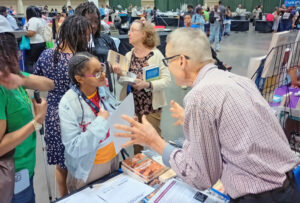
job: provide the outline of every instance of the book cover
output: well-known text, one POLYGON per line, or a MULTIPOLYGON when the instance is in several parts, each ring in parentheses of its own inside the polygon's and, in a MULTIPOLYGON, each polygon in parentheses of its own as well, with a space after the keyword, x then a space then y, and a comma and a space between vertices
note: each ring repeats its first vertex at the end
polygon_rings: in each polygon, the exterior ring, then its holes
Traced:
POLYGON ((122 170, 129 175, 137 179, 146 183, 150 182, 151 181, 166 171, 167 168, 153 160, 144 155, 140 153, 139 153, 130 158, 127 159, 122 162, 122 170))
POLYGON ((144 77, 143 79, 148 82, 151 81, 159 79, 160 73, 159 67, 155 65, 151 65, 151 66, 144 67, 143 70, 143 77, 144 77))
POLYGON ((128 72, 129 67, 128 66, 128 62, 125 56, 118 53, 112 50, 109 50, 108 53, 107 60, 110 64, 112 66, 119 65, 122 69, 124 72, 128 72))

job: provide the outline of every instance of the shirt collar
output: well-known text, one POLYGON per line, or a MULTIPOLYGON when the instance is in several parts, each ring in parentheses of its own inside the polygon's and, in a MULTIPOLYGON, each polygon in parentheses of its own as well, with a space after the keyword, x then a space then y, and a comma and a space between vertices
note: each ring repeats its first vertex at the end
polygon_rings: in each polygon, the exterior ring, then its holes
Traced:
POLYGON ((101 87, 98 87, 98 93, 101 99, 106 98, 106 93, 105 88, 101 87))
POLYGON ((197 77, 193 83, 193 87, 199 83, 205 76, 210 70, 217 68, 215 64, 211 63, 206 65, 199 71, 199 72, 197 77))

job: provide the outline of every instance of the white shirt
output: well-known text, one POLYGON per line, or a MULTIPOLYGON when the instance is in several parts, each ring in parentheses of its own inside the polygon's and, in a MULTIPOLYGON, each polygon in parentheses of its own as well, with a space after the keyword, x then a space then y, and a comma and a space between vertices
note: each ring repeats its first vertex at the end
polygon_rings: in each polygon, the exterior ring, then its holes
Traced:
POLYGON ((36 34, 34 36, 30 37, 30 44, 35 44, 45 42, 44 38, 43 37, 44 28, 46 24, 46 23, 42 18, 32 17, 28 22, 28 26, 27 30, 29 31, 30 30, 35 32, 36 34))
POLYGON ((138 9, 134 8, 133 7, 131 16, 133 17, 137 17, 137 10, 138 9))
POLYGON ((105 21, 101 20, 101 26, 103 27, 104 31, 104 33, 108 34, 110 31, 110 27, 109 26, 105 21))
POLYGON ((105 10, 105 15, 109 15, 109 9, 107 8, 103 9, 105 10))

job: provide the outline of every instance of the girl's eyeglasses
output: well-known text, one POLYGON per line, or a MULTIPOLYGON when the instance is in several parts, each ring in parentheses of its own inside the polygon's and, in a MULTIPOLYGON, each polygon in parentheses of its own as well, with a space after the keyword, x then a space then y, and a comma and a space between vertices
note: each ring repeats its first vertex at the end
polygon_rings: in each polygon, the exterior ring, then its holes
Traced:
POLYGON ((99 79, 101 77, 102 73, 106 73, 106 67, 105 63, 101 63, 101 70, 98 72, 94 74, 85 74, 85 77, 96 77, 94 78, 99 79))

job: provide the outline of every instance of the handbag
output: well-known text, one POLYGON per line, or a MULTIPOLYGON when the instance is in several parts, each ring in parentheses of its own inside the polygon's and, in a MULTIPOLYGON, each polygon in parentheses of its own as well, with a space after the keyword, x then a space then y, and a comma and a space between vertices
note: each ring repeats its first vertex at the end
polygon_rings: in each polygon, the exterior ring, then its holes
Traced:
POLYGON ((15 176, 15 166, 13 157, 14 153, 14 150, 11 151, 0 157, 0 203, 6 203, 11 202, 14 192, 15 176))
POLYGON ((30 50, 30 40, 26 35, 25 37, 23 34, 22 39, 20 43, 20 50, 30 50))

